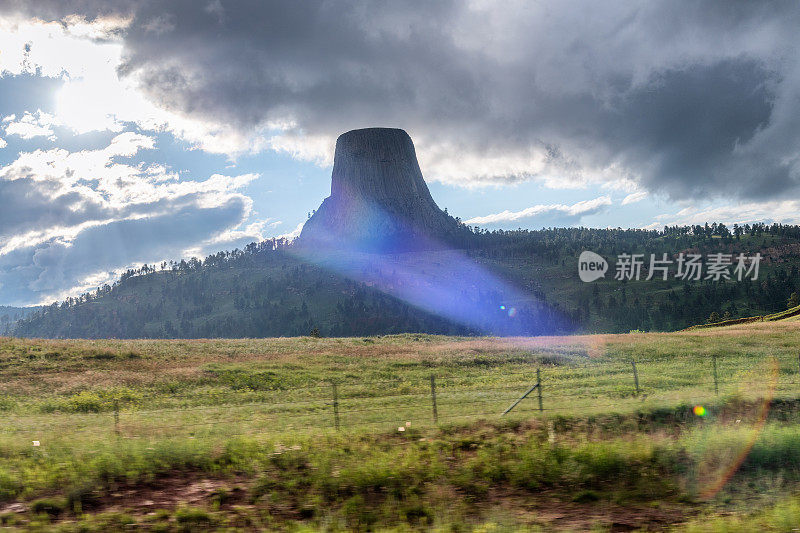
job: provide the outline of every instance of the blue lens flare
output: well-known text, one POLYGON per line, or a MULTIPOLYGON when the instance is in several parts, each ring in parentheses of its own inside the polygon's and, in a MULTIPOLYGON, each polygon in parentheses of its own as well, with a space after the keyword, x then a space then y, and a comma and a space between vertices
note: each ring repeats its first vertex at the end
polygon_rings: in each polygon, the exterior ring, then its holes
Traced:
MULTIPOLYGON (((312 243, 307 242, 293 247, 292 252, 304 260, 397 298, 413 306, 468 328, 476 333, 499 335, 536 335, 566 333, 574 329, 570 320, 529 292, 502 278, 460 250, 449 249, 413 231, 407 233, 414 238, 413 247, 402 236, 394 235, 381 244, 373 237, 365 251, 364 241, 360 240, 354 244, 338 235, 322 235, 321 240, 317 230, 317 239, 312 243), (404 244, 399 251, 386 251, 396 247, 399 242, 404 244)), ((369 226, 369 221, 359 221, 359 227, 369 226)), ((377 220, 382 221, 388 215, 381 213, 377 220)))

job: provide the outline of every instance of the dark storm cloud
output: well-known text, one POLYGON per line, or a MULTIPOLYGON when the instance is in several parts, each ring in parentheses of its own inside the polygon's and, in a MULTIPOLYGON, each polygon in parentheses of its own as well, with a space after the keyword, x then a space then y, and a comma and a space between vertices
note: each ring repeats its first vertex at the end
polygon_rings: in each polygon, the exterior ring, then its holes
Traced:
MULTIPOLYGON (((645 163, 649 168, 641 179, 648 188, 680 195, 682 191, 690 190, 698 183, 712 191, 725 191, 730 184, 729 179, 741 173, 737 166, 748 161, 734 156, 735 146, 749 142, 759 130, 768 126, 772 110, 772 94, 768 83, 769 75, 761 64, 751 60, 729 60, 706 66, 692 66, 679 70, 670 70, 660 74, 654 90, 647 87, 631 92, 617 110, 612 111, 608 123, 613 126, 611 136, 627 164, 635 166, 645 163)), ((778 165, 767 175, 751 182, 746 175, 757 169, 748 168, 739 187, 739 192, 750 198, 773 195, 790 186, 786 167, 778 165)))
POLYGON ((119 221, 93 227, 81 232, 69 246, 56 242, 38 246, 33 254, 33 264, 41 270, 37 279, 29 287, 37 291, 53 290, 73 284, 87 274, 96 272, 106 266, 141 262, 150 257, 167 257, 179 247, 190 245, 207 236, 207 226, 226 227, 240 222, 243 209, 242 198, 232 198, 222 205, 212 208, 185 207, 174 212, 145 218, 119 221), (87 272, 87 265, 83 258, 90 256, 95 260, 91 271, 87 272))
POLYGON ((110 209, 75 190, 50 194, 55 187, 50 184, 39 183, 31 178, 8 180, 0 178, 0 203, 4 207, 0 211, 0 242, 15 235, 31 231, 41 231, 57 226, 70 226, 82 223, 88 220, 100 220, 110 218, 112 213, 110 209))
MULTIPOLYGON (((505 2, 492 5, 484 2, 270 2, 181 0, 172 2, 102 3, 87 2, 6 4, 6 8, 57 18, 73 12, 91 16, 115 11, 134 15, 125 37, 125 61, 119 72, 137 78, 147 95, 162 106, 212 123, 231 124, 247 133, 271 121, 292 124, 290 131, 333 137, 348 129, 373 125, 402 126, 412 134, 421 153, 437 154, 455 161, 466 154, 513 160, 533 151, 542 155, 540 166, 497 172, 497 180, 524 179, 537 176, 628 178, 677 198, 704 195, 772 198, 796 191, 800 173, 796 154, 800 138, 800 78, 797 29, 800 25, 800 4, 788 2, 505 2)), ((478 178, 465 168, 464 183, 478 178)))

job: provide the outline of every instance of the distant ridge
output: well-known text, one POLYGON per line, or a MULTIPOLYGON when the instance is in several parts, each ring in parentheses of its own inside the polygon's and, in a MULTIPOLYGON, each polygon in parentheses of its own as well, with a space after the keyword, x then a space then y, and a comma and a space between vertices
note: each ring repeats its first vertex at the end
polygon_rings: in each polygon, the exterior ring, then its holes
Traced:
POLYGON ((18 320, 24 319, 26 317, 39 310, 39 306, 24 307, 6 306, 0 305, 0 334, 4 334, 8 332, 18 320))
POLYGON ((414 145, 409 135, 403 129, 381 128, 367 128, 346 132, 337 138, 331 186, 331 194, 306 223, 298 240, 299 245, 332 248, 354 248, 367 251, 392 251, 435 247, 468 230, 436 205, 424 180, 417 159, 414 145))

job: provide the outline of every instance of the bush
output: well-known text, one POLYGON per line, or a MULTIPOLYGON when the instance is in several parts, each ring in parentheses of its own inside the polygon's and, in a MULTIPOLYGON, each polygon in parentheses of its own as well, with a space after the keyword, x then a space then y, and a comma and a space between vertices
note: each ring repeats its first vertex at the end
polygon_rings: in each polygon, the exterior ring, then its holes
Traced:
POLYGON ((600 498, 596 492, 592 490, 584 490, 579 492, 573 497, 572 501, 578 503, 589 503, 598 501, 600 498))
POLYGON ((67 401, 67 405, 70 411, 86 413, 93 412, 100 412, 106 409, 105 403, 97 393, 89 391, 83 391, 74 395, 67 401))
POLYGON ((54 410, 58 410, 82 413, 96 413, 114 410, 115 403, 122 407, 129 405, 136 405, 140 404, 142 397, 141 393, 125 387, 111 389, 92 391, 82 391, 53 406, 46 406, 54 410))
POLYGON ((203 531, 208 529, 212 524, 212 516, 203 509, 187 507, 178 509, 175 513, 175 518, 177 522, 183 526, 185 530, 192 531, 203 531))
POLYGON ((791 309, 800 305, 800 297, 797 292, 792 292, 789 299, 787 301, 787 309, 791 309))
POLYGON ((0 411, 6 411, 10 410, 15 406, 15 402, 9 398, 4 397, 0 395, 0 411))
POLYGON ((66 507, 77 515, 98 507, 100 503, 99 491, 94 488, 91 484, 85 484, 75 487, 67 492, 67 498, 66 507))
POLYGON ((62 514, 65 509, 65 504, 63 500, 46 498, 44 499, 36 500, 31 505, 31 511, 35 514, 46 514, 51 517, 55 518, 62 514))

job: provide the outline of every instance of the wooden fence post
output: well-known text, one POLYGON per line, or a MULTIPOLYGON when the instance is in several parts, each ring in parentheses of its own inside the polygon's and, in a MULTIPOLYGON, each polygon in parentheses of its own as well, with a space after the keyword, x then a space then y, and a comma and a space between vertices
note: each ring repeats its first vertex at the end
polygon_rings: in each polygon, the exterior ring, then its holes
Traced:
POLYGON ((541 381, 540 368, 537 368, 537 383, 536 385, 538 397, 539 412, 543 412, 543 407, 542 390, 541 381))
POLYGON ((340 426, 339 405, 338 396, 338 392, 337 383, 334 381, 332 381, 333 401, 333 409, 334 413, 335 429, 339 432, 340 426))
POLYGON ((718 395, 718 382, 717 361, 717 356, 713 354, 712 358, 713 370, 714 385, 715 395, 718 395))
POLYGON ((638 395, 640 394, 640 390, 637 367, 635 360, 631 359, 631 363, 633 371, 634 381, 636 394, 638 395))
POLYGON ((435 424, 438 425, 438 414, 436 392, 435 378, 434 374, 431 374, 430 379, 431 393, 432 401, 432 405, 433 419, 435 424))
POLYGON ((114 430, 116 436, 120 436, 119 417, 119 399, 114 399, 113 408, 114 406, 114 430))

